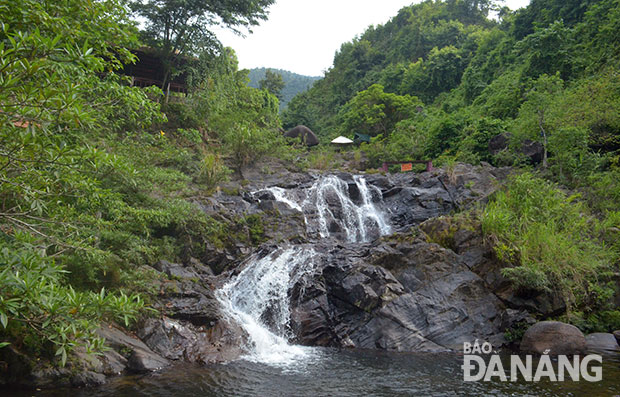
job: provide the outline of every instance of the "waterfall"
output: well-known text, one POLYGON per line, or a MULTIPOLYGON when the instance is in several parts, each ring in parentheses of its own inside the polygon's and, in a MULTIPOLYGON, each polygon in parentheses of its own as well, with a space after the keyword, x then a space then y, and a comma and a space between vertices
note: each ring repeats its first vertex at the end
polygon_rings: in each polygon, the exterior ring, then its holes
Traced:
POLYGON ((251 361, 273 364, 285 365, 312 354, 312 348, 293 345, 288 342, 293 336, 289 328, 290 316, 290 304, 289 289, 299 282, 304 282, 305 277, 313 273, 315 264, 312 259, 315 254, 313 249, 302 247, 292 247, 284 249, 279 249, 260 259, 251 259, 242 271, 216 292, 216 296, 223 308, 224 313, 243 328, 248 334, 247 354, 244 358, 251 361))
POLYGON ((265 190, 271 192, 274 196, 276 200, 282 202, 286 204, 293 209, 303 212, 301 205, 292 200, 288 198, 286 189, 275 186, 264 189, 265 190))
MULTIPOLYGON (((223 308, 223 313, 242 327, 248 333, 246 360, 276 365, 287 365, 316 354, 313 348, 293 345, 288 342, 294 337, 290 329, 291 307, 289 291, 299 283, 302 291, 305 279, 313 274, 316 264, 314 250, 303 246, 279 248, 263 258, 252 257, 241 272, 216 292, 216 296, 223 308)), ((383 213, 376 205, 372 196, 381 197, 381 192, 376 186, 368 185, 362 176, 353 176, 353 185, 333 175, 318 178, 308 190, 304 200, 299 200, 298 191, 291 191, 278 187, 270 187, 262 190, 271 192, 275 199, 302 213, 309 233, 317 233, 321 238, 330 237, 341 238, 351 242, 366 242, 390 232, 390 227, 383 213)))
POLYGON ((352 176, 359 195, 356 199, 351 199, 349 184, 335 175, 328 175, 317 179, 311 187, 307 190, 305 199, 301 201, 296 199, 293 194, 285 189, 278 187, 269 187, 262 190, 271 192, 276 200, 286 204, 291 208, 303 213, 307 228, 309 233, 318 233, 321 238, 332 237, 341 238, 349 242, 366 242, 391 232, 390 226, 384 214, 373 199, 373 191, 376 196, 381 197, 381 191, 376 186, 368 185, 365 179, 359 175, 352 176))
MULTIPOLYGON (((334 232, 341 232, 348 242, 365 242, 377 237, 390 233, 390 228, 382 212, 375 205, 372 198, 371 190, 363 177, 357 175, 353 178, 361 200, 361 204, 357 204, 349 195, 349 186, 346 182, 334 175, 330 175, 319 179, 310 189, 308 197, 304 202, 303 208, 317 211, 319 235, 323 238, 333 236, 334 232)), ((381 196, 380 190, 372 185, 373 190, 381 196)))

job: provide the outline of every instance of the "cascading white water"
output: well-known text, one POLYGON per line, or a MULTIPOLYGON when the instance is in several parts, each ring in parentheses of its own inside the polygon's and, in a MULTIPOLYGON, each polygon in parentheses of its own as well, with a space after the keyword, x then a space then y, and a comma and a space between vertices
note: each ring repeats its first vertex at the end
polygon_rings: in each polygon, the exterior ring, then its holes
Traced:
POLYGON ((314 271, 315 264, 313 260, 314 250, 303 247, 296 247, 278 250, 258 260, 251 260, 239 274, 216 292, 216 296, 221 304, 226 315, 241 326, 247 333, 249 338, 247 347, 248 353, 244 358, 249 360, 268 364, 285 365, 312 354, 313 348, 292 345, 288 341, 292 336, 289 328, 290 316, 290 306, 289 289, 309 275, 314 271))
MULTIPOLYGON (((303 246, 297 246, 277 250, 260 259, 251 259, 242 271, 215 293, 223 308, 224 313, 232 320, 238 323, 248 334, 248 342, 246 359, 267 364, 285 366, 299 361, 315 354, 314 348, 293 345, 288 342, 293 336, 289 327, 290 319, 290 289, 315 271, 314 250, 303 246)), ((320 237, 331 237, 330 228, 338 229, 340 233, 348 242, 364 242, 379 235, 384 235, 390 233, 390 227, 380 209, 375 206, 372 196, 372 189, 381 197, 381 191, 373 185, 369 187, 364 178, 360 176, 354 176, 354 181, 360 196, 356 203, 349 196, 349 184, 338 177, 333 175, 319 178, 308 191, 305 199, 301 202, 295 200, 290 192, 279 187, 272 187, 263 189, 272 193, 275 199, 303 213, 309 231, 316 232, 317 223, 320 237)))
POLYGON ((360 195, 362 204, 358 206, 349 196, 349 187, 346 182, 334 175, 331 175, 320 179, 313 185, 303 207, 310 205, 316 208, 318 217, 319 232, 322 238, 331 236, 330 223, 334 222, 343 231, 347 241, 352 242, 365 242, 369 240, 371 227, 377 227, 379 235, 389 234, 390 228, 383 214, 373 203, 371 192, 364 178, 360 176, 354 176, 354 180, 360 195))
MULTIPOLYGON (((386 220, 383 212, 374 205, 370 191, 365 179, 358 175, 354 176, 354 180, 360 192, 363 202, 362 206, 358 210, 362 215, 363 218, 362 227, 365 233, 367 220, 374 221, 379 229, 380 235, 386 235, 391 232, 391 228, 389 224, 386 220)), ((371 185, 372 189, 375 190, 380 197, 382 196, 380 189, 371 185)), ((366 233, 364 237, 362 241, 366 241, 366 233)))
POLYGON ((381 196, 380 190, 376 187, 368 184, 362 176, 358 175, 353 177, 361 198, 361 204, 356 204, 349 195, 349 185, 343 180, 334 175, 329 175, 318 179, 308 190, 305 199, 300 203, 285 189, 278 187, 270 187, 262 190, 271 192, 276 200, 286 204, 291 208, 302 212, 309 232, 318 232, 320 236, 324 238, 332 236, 331 230, 334 223, 345 239, 350 242, 365 242, 374 237, 389 234, 391 229, 384 214, 373 202, 372 191, 381 196), (308 219, 312 219, 317 225, 309 224, 308 219))
POLYGON ((294 201, 288 198, 286 189, 275 186, 264 189, 265 190, 271 192, 277 200, 286 204, 290 207, 299 211, 303 212, 301 205, 294 201))

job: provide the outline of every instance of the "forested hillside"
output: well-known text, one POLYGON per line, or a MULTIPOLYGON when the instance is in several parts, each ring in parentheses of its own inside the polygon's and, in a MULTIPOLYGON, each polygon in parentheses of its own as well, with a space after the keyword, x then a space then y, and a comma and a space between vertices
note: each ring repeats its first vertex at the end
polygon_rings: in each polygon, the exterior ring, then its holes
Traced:
POLYGON ((281 91, 280 110, 284 110, 292 98, 310 88, 314 82, 321 78, 314 76, 305 76, 281 69, 258 68, 254 68, 249 70, 249 87, 259 88, 260 81, 264 79, 267 70, 271 70, 275 73, 281 75, 285 85, 281 91))
MULTIPOLYGON (((42 362, 52 360, 63 367, 75 349, 100 352, 104 341, 94 333, 103 320, 129 327, 139 318, 155 312, 144 307, 153 304, 158 276, 148 266, 165 257, 176 262, 205 254, 206 243, 222 247, 250 239, 251 219, 214 219, 204 214, 192 200, 212 194, 218 184, 256 158, 286 148, 280 141, 277 99, 269 93, 246 86, 247 72, 238 71, 235 53, 214 43, 197 51, 188 71, 193 73, 189 94, 165 98, 160 87, 131 88, 129 77, 121 75, 122 66, 137 61, 130 50, 140 47, 148 37, 135 28, 127 9, 116 1, 86 3, 76 0, 56 2, 34 0, 0 1, 0 229, 0 355, 18 351, 42 362)), ((241 3, 219 11, 234 24, 250 23, 261 16, 264 8, 246 7, 241 3)), ((212 11, 190 10, 208 15, 212 11)))
POLYGON ((606 110, 618 108, 619 6, 617 1, 575 1, 533 0, 530 6, 515 13, 503 8, 499 13, 500 22, 488 19, 487 14, 492 2, 452 1, 430 1, 404 8, 387 24, 369 29, 353 41, 343 44, 334 59, 334 65, 310 91, 294 98, 283 118, 287 126, 303 123, 322 136, 349 135, 360 132, 378 136, 375 147, 388 146, 398 140, 408 140, 407 152, 434 157, 442 155, 461 160, 491 159, 486 148, 489 138, 503 131, 511 131, 517 139, 542 139, 537 128, 529 128, 539 110, 545 113, 541 123, 550 133, 572 127, 587 135, 590 150, 607 152, 611 159, 617 159, 619 118, 606 110))
POLYGON ((360 147, 374 168, 384 161, 426 159, 450 167, 456 162, 478 163, 483 160, 498 166, 511 165, 528 171, 508 184, 506 195, 499 195, 480 215, 486 236, 496 243, 496 255, 508 265, 503 274, 526 290, 556 290, 574 308, 569 320, 587 329, 620 325, 620 313, 609 299, 617 287, 620 229, 620 0, 532 0, 529 7, 513 12, 503 7, 494 21, 487 16, 493 1, 427 1, 401 9, 387 24, 370 28, 352 41, 343 44, 335 57, 333 67, 310 90, 292 99, 282 118, 286 127, 305 123, 324 140, 341 134, 353 138, 354 133, 370 134, 372 141, 360 147))

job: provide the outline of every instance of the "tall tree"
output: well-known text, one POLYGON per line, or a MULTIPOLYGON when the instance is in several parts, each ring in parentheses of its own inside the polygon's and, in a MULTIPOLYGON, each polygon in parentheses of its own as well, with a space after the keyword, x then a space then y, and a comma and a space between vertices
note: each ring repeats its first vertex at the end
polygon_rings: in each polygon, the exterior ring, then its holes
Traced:
POLYGON ((265 76, 259 83, 259 87, 266 90, 275 96, 280 100, 282 99, 282 90, 285 85, 281 74, 274 72, 270 69, 265 71, 265 76))
POLYGON ((267 8, 276 0, 135 0, 130 4, 135 15, 146 19, 146 26, 142 36, 147 44, 158 50, 164 64, 164 74, 163 89, 171 77, 171 74, 176 72, 181 57, 189 55, 196 55, 206 50, 216 48, 220 44, 211 29, 215 25, 223 25, 240 34, 238 27, 245 27, 249 29, 267 18, 267 8))

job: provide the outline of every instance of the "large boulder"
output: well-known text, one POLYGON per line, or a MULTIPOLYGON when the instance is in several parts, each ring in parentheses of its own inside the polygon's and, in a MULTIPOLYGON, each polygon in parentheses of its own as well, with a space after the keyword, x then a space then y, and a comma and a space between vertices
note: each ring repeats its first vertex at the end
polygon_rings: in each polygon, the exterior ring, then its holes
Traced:
POLYGON ((105 339, 107 345, 117 351, 125 352, 127 361, 122 362, 126 365, 126 369, 133 372, 147 372, 159 370, 169 365, 169 361, 154 352, 141 340, 125 333, 116 327, 105 325, 97 329, 97 335, 105 339))
POLYGON ((567 355, 584 354, 586 351, 586 340, 582 332, 576 327, 572 325, 556 321, 543 321, 535 324, 528 329, 523 336, 520 346, 522 352, 539 354, 562 355, 567 355))
MULTIPOLYGON (((527 139, 522 142, 520 152, 528 159, 531 164, 538 164, 543 161, 544 149, 543 145, 539 142, 527 139)), ((506 132, 497 135, 489 140, 488 146, 489 152, 494 155, 498 154, 509 147, 511 137, 510 133, 506 132)))
POLYGON ((310 146, 314 146, 319 144, 319 140, 317 136, 307 127, 303 125, 299 125, 284 133, 284 136, 290 138, 301 138, 302 142, 306 145, 310 147, 310 146))
POLYGON ((503 150, 507 149, 509 145, 511 134, 506 132, 497 135, 493 137, 489 140, 488 147, 489 151, 492 155, 496 155, 503 150))

